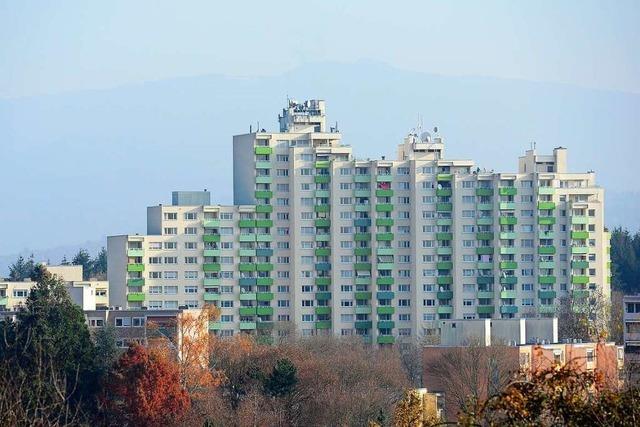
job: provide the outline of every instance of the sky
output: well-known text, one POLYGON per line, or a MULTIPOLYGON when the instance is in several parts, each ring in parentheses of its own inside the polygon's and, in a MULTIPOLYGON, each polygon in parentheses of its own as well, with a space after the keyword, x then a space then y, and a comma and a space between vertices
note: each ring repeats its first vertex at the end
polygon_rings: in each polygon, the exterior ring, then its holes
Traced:
POLYGON ((582 0, 490 1, 303 1, 251 2, 114 0, 106 2, 69 1, 61 0, 53 2, 0 0, 0 98, 12 98, 80 90, 108 88, 145 81, 216 73, 231 76, 260 76, 280 74, 302 64, 326 61, 350 62, 372 60, 409 70, 453 76, 481 76, 574 84, 582 87, 640 93, 640 2, 636 0, 597 1, 582 0))

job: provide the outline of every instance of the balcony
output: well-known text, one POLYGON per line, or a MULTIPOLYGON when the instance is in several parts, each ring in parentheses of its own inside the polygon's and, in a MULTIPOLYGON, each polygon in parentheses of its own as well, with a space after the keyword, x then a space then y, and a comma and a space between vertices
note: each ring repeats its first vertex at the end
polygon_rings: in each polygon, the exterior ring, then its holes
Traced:
POLYGON ((443 241, 447 241, 452 240, 453 236, 453 234, 449 232, 438 232, 440 233, 436 233, 436 240, 443 241))
POLYGON ((542 314, 554 314, 556 310, 555 306, 553 305, 540 305, 538 308, 539 313, 542 314))
POLYGON ((329 277, 319 277, 315 278, 315 285, 320 286, 326 286, 331 285, 331 278, 329 277))
POLYGON ((255 149, 255 154, 258 155, 271 155, 273 152, 273 148, 272 148, 268 146, 256 146, 255 149))
POLYGON ((551 187, 539 187, 538 190, 538 194, 541 195, 551 195, 555 194, 555 188, 551 187))
POLYGON ((490 299, 494 298, 494 294, 495 295, 493 291, 478 291, 477 294, 477 298, 480 299, 490 299))
POLYGON ((203 295, 204 301, 219 301, 221 296, 220 295, 219 293, 207 292, 206 291, 203 295))
POLYGON ((315 324, 315 328, 318 329, 331 329, 331 321, 329 320, 324 320, 320 321, 316 321, 315 324))
POLYGON ((538 297, 541 299, 552 299, 556 298, 556 291, 552 290, 539 290, 538 293, 538 297))
POLYGON ((476 254, 481 255, 490 255, 494 253, 494 248, 492 247, 477 247, 476 250, 476 254))
POLYGON ((494 233, 492 232, 478 232, 476 235, 476 239, 479 240, 493 240, 494 236, 494 233))
POLYGON ((321 262, 315 264, 315 270, 318 271, 327 271, 331 270, 331 264, 327 262, 321 262))
POLYGON ((316 300, 320 301, 324 301, 332 299, 331 298, 331 292, 323 291, 325 292, 316 292, 315 296, 316 300))
POLYGON ((131 264, 127 264, 127 272, 143 272, 145 268, 144 264, 140 263, 129 263, 131 264))
POLYGON ((127 254, 128 257, 143 257, 144 255, 144 250, 142 249, 128 249, 127 254))
POLYGON ((256 280, 256 284, 260 286, 269 286, 273 284, 274 280, 273 278, 269 277, 258 277, 256 280))
POLYGON ((477 268, 481 270, 492 269, 493 269, 493 262, 478 262, 477 264, 477 268))
POLYGON ((264 190, 259 190, 254 193, 256 199, 269 199, 273 197, 273 193, 272 191, 264 190))
POLYGON ((556 219, 555 217, 545 216, 539 216, 538 219, 538 224, 543 225, 553 225, 556 223, 556 219))
POLYGON ((371 329, 372 327, 372 321, 355 321, 355 328, 358 329, 371 329))
POLYGON ((203 227, 206 228, 216 228, 220 227, 220 220, 218 219, 207 219, 203 220, 203 227))
POLYGON ((372 250, 373 249, 369 248, 358 247, 354 249, 354 255, 359 256, 370 256, 372 252, 372 250))
POLYGON ((371 239, 371 233, 355 233, 354 238, 355 241, 370 241, 371 239))
POLYGON ((538 265, 539 268, 542 269, 554 269, 555 267, 555 262, 553 261, 540 261, 538 265))
POLYGON ((241 277, 240 279, 239 277, 238 284, 241 286, 252 286, 257 284, 257 278, 253 277, 241 277))
POLYGON ((390 218, 377 218, 376 221, 376 225, 379 226, 393 226, 394 222, 394 220, 390 218))
POLYGON ((393 211, 393 204, 389 203, 383 203, 381 204, 377 204, 375 207, 376 212, 389 212, 393 211))
POLYGON ((130 302, 141 302, 145 301, 145 293, 143 292, 133 292, 127 294, 127 301, 130 302))
POLYGON ((452 255, 453 249, 452 251, 452 247, 439 247, 436 249, 436 253, 439 255, 452 255))
POLYGON ((436 268, 439 270, 449 270, 453 268, 453 262, 451 261, 440 261, 436 263, 436 268))
POLYGON ((372 296, 372 292, 363 291, 359 291, 354 293, 354 298, 357 300, 370 300, 372 296))
POLYGON ((379 241, 392 241, 394 237, 394 234, 390 232, 386 232, 384 233, 377 233, 376 236, 376 240, 379 241))
POLYGON ((515 305, 504 305, 500 306, 500 313, 505 314, 514 314, 518 313, 518 307, 515 305))
POLYGON ((555 209, 556 206, 554 202, 538 202, 538 209, 541 210, 551 210, 555 209))
POLYGON ((274 298, 274 294, 271 292, 257 292, 256 295, 256 300, 259 301, 263 302, 268 301, 272 301, 274 298))
POLYGON ((393 285, 394 283, 394 278, 389 276, 390 277, 385 277, 387 276, 383 277, 377 277, 376 280, 376 284, 379 285, 393 285))
POLYGON ((371 271, 371 268, 372 264, 370 263, 364 263, 360 262, 354 264, 354 269, 357 271, 371 271))
POLYGON ((571 224, 577 224, 584 225, 588 224, 588 217, 586 216, 572 216, 571 219, 571 224))
POLYGON ((478 305, 476 308, 477 313, 480 314, 493 314, 495 311, 495 307, 492 305, 478 305))
POLYGON ((517 250, 515 246, 502 246, 504 247, 500 247, 500 254, 503 255, 511 255, 516 254, 516 252, 517 250))
POLYGON ((272 184, 273 180, 274 179, 270 176, 256 176, 255 182, 257 183, 255 184, 272 184))
POLYGON ((571 283, 574 284, 588 284, 589 282, 589 276, 581 275, 572 275, 571 278, 571 283))
POLYGON ((371 219, 367 218, 359 218, 354 220, 354 226, 357 227, 366 227, 371 226, 371 219))
POLYGON ((517 233, 515 232, 500 232, 500 234, 499 236, 501 240, 513 240, 517 238, 517 233))
POLYGON ((273 206, 269 204, 257 204, 255 208, 256 213, 271 213, 273 210, 273 206))
POLYGON ((391 335, 379 335, 377 338, 376 342, 379 344, 391 344, 395 343, 395 337, 391 335))
POLYGON ((516 207, 514 202, 500 202, 499 205, 499 209, 502 210, 515 210, 516 207))
POLYGON ((330 175, 315 175, 314 178, 314 182, 317 183, 322 184, 326 184, 330 182, 330 175))
POLYGON ((319 306, 315 308, 315 314, 318 315, 327 315, 331 314, 331 307, 327 306, 319 306))
POLYGON ((572 246, 571 249, 571 253, 574 254, 587 254, 589 250, 590 249, 586 246, 572 246))
POLYGON ((356 277, 355 280, 355 284, 358 285, 370 285, 372 280, 371 277, 367 276, 368 277, 356 277))
POLYGON ((477 210, 480 211, 489 211, 493 209, 493 204, 491 203, 478 203, 476 206, 477 210))
POLYGON ((483 217, 481 218, 477 218, 476 223, 477 225, 482 226, 486 226, 493 225, 494 221, 492 217, 483 217))
POLYGON ((367 174, 358 174, 354 175, 354 182, 359 183, 370 182, 371 180, 371 176, 367 174))
POLYGON ((273 249, 269 248, 257 248, 256 251, 256 256, 261 257, 271 257, 273 254, 273 249))
POLYGON ((127 286, 134 287, 139 287, 144 286, 145 282, 145 279, 143 278, 135 278, 131 279, 128 279, 127 282, 127 286))
POLYGON ((518 266, 517 262, 513 261, 503 261, 499 263, 499 268, 505 270, 514 270, 518 268, 518 266))
POLYGON ((255 226, 259 228, 269 228, 273 226, 273 220, 269 219, 259 219, 255 221, 255 226))
MULTIPOLYGON (((205 249, 203 252, 203 256, 206 257, 219 257, 221 254, 221 250, 219 249, 205 249)), ((250 255, 253 256, 255 256, 255 252, 254 255, 250 255)))
POLYGON ((256 169, 271 169, 272 165, 270 161, 256 161, 255 166, 256 169))
POLYGON ((493 196, 494 192, 493 188, 476 188, 476 195, 479 196, 493 196))
POLYGON ((315 164, 315 168, 318 169, 328 169, 330 166, 330 161, 328 160, 323 160, 321 161, 316 161, 315 164))
POLYGON ((554 239, 555 237, 555 233, 551 231, 541 231, 538 233, 538 237, 544 239, 554 239))
POLYGON ((216 286, 221 284, 221 279, 219 278, 205 278, 203 283, 205 287, 210 286, 216 286))
POLYGON ((499 195, 502 196, 515 196, 517 193, 517 188, 515 187, 503 187, 499 188, 499 195))
POLYGON ((318 242, 329 242, 331 238, 331 234, 329 233, 318 233, 317 235, 316 233, 315 240, 318 242))
POLYGON ((376 181, 379 182, 391 182, 392 180, 392 176, 391 174, 388 174, 384 175, 376 175, 376 181))
POLYGON ((438 181, 442 181, 446 182, 454 180, 453 179, 453 174, 441 173, 440 173, 436 175, 436 180, 438 181))
POLYGON ((585 289, 574 289, 576 290, 572 290, 572 294, 573 298, 580 299, 589 297, 590 293, 590 291, 585 289))
POLYGON ((453 277, 451 276, 438 276, 437 279, 437 284, 440 285, 453 284, 453 277))
POLYGON ((371 209, 371 205, 367 203, 358 203, 354 205, 354 208, 355 212, 367 212, 371 209))
POLYGON ((209 321, 209 330, 219 330, 221 329, 221 325, 219 321, 209 321))
POLYGON ((452 203, 445 203, 441 202, 436 204, 436 211, 439 212, 451 212, 453 207, 452 203))
POLYGON ((330 193, 329 190, 315 190, 314 195, 317 198, 326 198, 330 197, 330 193))
POLYGON ((392 197, 394 194, 393 190, 387 189, 376 189, 376 191, 375 193, 377 197, 392 197))
POLYGON ((255 271, 256 267, 254 263, 239 263, 238 266, 238 270, 241 272, 251 272, 255 271))
POLYGON ((439 307, 438 305, 437 312, 439 314, 453 314, 453 307, 450 305, 440 305, 439 307))
POLYGON ((239 330, 254 330, 258 327, 257 326, 256 322, 240 322, 239 330))
POLYGON ((357 305, 355 308, 355 314, 370 314, 372 313, 372 309, 371 306, 367 305, 357 305))
POLYGON ((504 290, 500 292, 500 298, 503 299, 515 299, 517 296, 517 291, 513 290, 504 290))
POLYGON ((513 225, 517 224, 517 217, 513 216, 503 216, 499 217, 499 224, 502 225, 513 225))
POLYGON ((252 233, 241 233, 243 234, 239 234, 239 241, 242 242, 254 242, 256 239, 256 234, 252 233))
POLYGON ((378 306, 376 310, 378 314, 382 314, 384 315, 388 314, 390 315, 395 313, 395 308, 392 306, 378 306))
POLYGON ((377 322, 377 328, 380 329, 393 329, 395 326, 395 322, 391 320, 382 320, 377 322))
POLYGON ((324 256, 330 256, 331 253, 331 249, 329 248, 316 248, 315 251, 315 256, 319 256, 317 257, 324 256))
POLYGON ((501 284, 508 284, 510 285, 517 284, 517 280, 518 280, 516 276, 506 276, 504 277, 500 277, 500 280, 499 280, 501 284))
POLYGON ((259 316, 272 316, 274 312, 274 311, 273 307, 267 306, 259 306, 257 307, 256 308, 256 314, 259 316))
POLYGON ((376 250, 377 255, 384 256, 392 256, 394 255, 396 251, 394 248, 380 247, 376 250))
POLYGON ((394 292, 390 291, 380 291, 376 292, 376 298, 379 300, 392 300, 394 297, 394 292))
POLYGON ((220 271, 220 264, 216 262, 212 263, 202 264, 202 270, 205 271, 214 271, 212 272, 220 271))
POLYGON ((450 226, 453 224, 453 220, 449 218, 441 218, 436 220, 436 225, 439 226, 450 226))
MULTIPOLYGON (((273 271, 274 267, 275 266, 271 263, 257 263, 256 266, 256 271, 261 272, 268 272, 273 271)), ((330 265, 329 263, 329 267, 330 269, 330 265)))
POLYGON ((447 291, 438 291, 436 295, 437 295, 437 299, 442 300, 448 300, 453 298, 453 291, 449 290, 447 291))
POLYGON ((587 261, 572 261, 571 264, 571 268, 574 269, 585 269, 589 267, 589 262, 587 261))
POLYGON ((258 295, 254 292, 241 292, 239 296, 239 300, 242 301, 255 301, 257 296, 258 295))
POLYGON ((219 234, 204 234, 203 237, 203 242, 209 243, 210 242, 220 242, 220 240, 221 238, 219 234))
POLYGON ((480 285, 481 283, 482 285, 489 284, 493 284, 495 279, 493 276, 478 276, 476 279, 476 283, 480 285))
POLYGON ((549 275, 549 276, 540 275, 539 277, 538 275, 538 283, 541 284, 555 284, 556 282, 556 277, 554 276, 549 275))
POLYGON ((314 207, 314 211, 317 213, 326 213, 330 212, 330 205, 326 204, 321 204, 319 205, 315 205, 314 207))
POLYGON ((542 255, 552 255, 556 253, 556 249, 555 246, 539 246, 538 249, 538 253, 542 255))
POLYGON ((240 306, 239 311, 240 316, 251 316, 256 315, 257 311, 257 307, 241 307, 240 306))
POLYGON ((587 231, 572 231, 571 234, 571 238, 575 240, 585 240, 589 238, 589 232, 587 231))
POLYGON ((379 271, 382 270, 392 270, 395 266, 396 265, 392 262, 387 262, 389 263, 378 263, 377 262, 376 267, 379 271))
POLYGON ((443 188, 441 189, 437 189, 436 192, 436 196, 441 197, 448 197, 452 195, 452 189, 450 188, 443 188))

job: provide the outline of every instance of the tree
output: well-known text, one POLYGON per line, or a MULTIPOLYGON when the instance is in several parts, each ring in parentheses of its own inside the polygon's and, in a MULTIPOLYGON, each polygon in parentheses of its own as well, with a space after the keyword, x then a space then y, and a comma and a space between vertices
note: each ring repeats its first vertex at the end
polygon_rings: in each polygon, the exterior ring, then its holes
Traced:
POLYGON ((97 329, 94 335, 96 354, 96 368, 104 375, 108 375, 109 371, 118 359, 119 351, 116 344, 116 332, 113 326, 110 325, 105 327, 97 329))
POLYGON ((147 350, 143 347, 138 345, 132 345, 121 357, 116 364, 107 382, 104 399, 105 405, 112 417, 122 423, 138 426, 153 426, 170 424, 180 419, 190 407, 189 395, 181 385, 178 367, 161 353, 147 350))
POLYGON ((626 293, 635 293, 640 292, 640 231, 632 235, 627 229, 617 228, 612 231, 611 238, 611 242, 612 280, 612 288, 615 290, 620 290, 626 293))
POLYGON ((423 404, 420 394, 415 390, 410 390, 405 392, 404 396, 396 406, 394 412, 394 425, 400 427, 423 427, 423 404))
POLYGON ((107 253, 104 247, 102 247, 98 254, 93 260, 91 264, 91 268, 92 276, 102 280, 106 280, 107 268, 107 253))
POLYGON ((298 381, 297 374, 297 369, 291 360, 285 358, 278 360, 271 373, 264 381, 264 388, 268 395, 275 397, 279 397, 289 395, 292 393, 298 381))
POLYGON ((594 291, 589 291, 589 295, 584 297, 574 297, 573 294, 560 298, 558 311, 559 339, 581 339, 585 341, 594 342, 609 337, 610 308, 611 309, 610 303, 598 289, 594 291))
POLYGON ((44 266, 39 265, 35 269, 32 278, 36 283, 31 290, 25 305, 18 310, 15 321, 7 320, 0 322, 0 333, 1 377, 4 385, 16 390, 14 398, 15 405, 25 414, 33 413, 37 424, 39 419, 44 424, 63 424, 84 416, 94 408, 97 389, 97 379, 95 349, 88 330, 82 310, 72 302, 61 280, 47 272, 44 266))
POLYGON ((35 265, 32 254, 29 259, 25 261, 24 256, 19 256, 17 260, 13 264, 9 266, 9 280, 14 281, 22 281, 31 277, 34 271, 35 265))
POLYGON ((77 254, 73 257, 72 262, 73 265, 79 265, 83 267, 83 280, 87 280, 90 278, 92 271, 92 262, 89 253, 84 249, 80 249, 77 254))

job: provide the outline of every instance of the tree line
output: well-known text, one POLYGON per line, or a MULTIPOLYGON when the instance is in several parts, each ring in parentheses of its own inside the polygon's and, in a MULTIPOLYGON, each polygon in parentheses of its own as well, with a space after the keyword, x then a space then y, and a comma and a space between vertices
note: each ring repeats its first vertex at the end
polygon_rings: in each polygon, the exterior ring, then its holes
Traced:
MULTIPOLYGON (((61 261, 61 265, 79 265, 83 267, 83 280, 88 280, 91 278, 95 278, 99 280, 107 280, 107 253, 104 246, 93 259, 86 249, 81 249, 75 254, 69 263, 65 255, 61 261)), ((34 259, 34 255, 32 253, 26 260, 23 256, 19 256, 17 260, 9 266, 9 280, 14 281, 22 281, 29 278, 34 274, 37 264, 34 259)))

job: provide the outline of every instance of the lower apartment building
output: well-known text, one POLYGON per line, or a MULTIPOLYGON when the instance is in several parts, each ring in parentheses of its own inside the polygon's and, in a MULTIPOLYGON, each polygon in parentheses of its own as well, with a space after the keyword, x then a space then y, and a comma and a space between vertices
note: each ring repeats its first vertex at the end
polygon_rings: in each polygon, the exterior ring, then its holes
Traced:
POLYGON ((562 296, 579 300, 596 291, 609 298, 609 235, 604 226, 604 190, 596 185, 594 172, 572 173, 567 171, 567 149, 558 147, 548 156, 529 149, 518 161, 517 172, 496 172, 477 167, 473 161, 446 159, 444 139, 438 134, 413 130, 398 147, 396 159, 357 159, 336 128, 326 126, 325 101, 312 100, 301 103, 291 100, 279 117, 280 132, 254 131, 233 137, 234 206, 211 205, 209 192, 175 192, 172 204, 147 208, 147 234, 113 236, 108 238, 108 276, 111 283, 111 306, 157 309, 197 308, 211 302, 221 309, 220 320, 211 327, 224 337, 241 331, 266 336, 293 328, 300 334, 361 335, 366 341, 388 344, 400 338, 419 339, 440 320, 554 317, 562 296))
POLYGON ((623 305, 624 309, 623 318, 623 338, 626 357, 629 362, 637 366, 640 365, 640 294, 635 295, 625 295, 623 298, 623 305))

